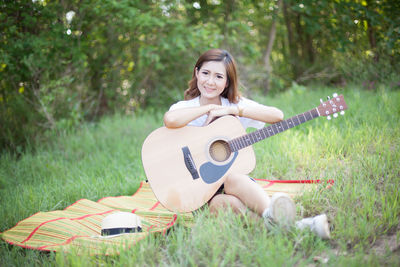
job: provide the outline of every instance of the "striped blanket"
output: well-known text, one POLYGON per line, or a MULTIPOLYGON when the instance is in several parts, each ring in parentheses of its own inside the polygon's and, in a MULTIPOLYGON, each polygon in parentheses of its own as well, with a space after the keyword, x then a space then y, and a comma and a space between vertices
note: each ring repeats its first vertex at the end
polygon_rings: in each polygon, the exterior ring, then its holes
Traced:
MULTIPOLYGON (((131 196, 108 197, 100 199, 96 202, 85 199, 79 200, 62 211, 39 212, 23 220, 10 229, 1 234, 2 238, 10 244, 32 249, 48 251, 59 251, 81 253, 112 255, 132 246, 151 233, 164 233, 177 222, 178 215, 184 224, 189 225, 193 219, 192 213, 177 214, 165 209, 156 199, 148 183, 142 182, 136 193, 131 196), (139 233, 126 234, 110 238, 100 237, 102 219, 109 214, 120 211, 132 212, 141 217, 143 231, 139 233)), ((277 192, 285 192, 293 197, 299 195, 308 190, 313 190, 320 181, 316 180, 285 181, 256 179, 269 195, 277 192)), ((332 185, 333 181, 328 181, 328 187, 332 185)))

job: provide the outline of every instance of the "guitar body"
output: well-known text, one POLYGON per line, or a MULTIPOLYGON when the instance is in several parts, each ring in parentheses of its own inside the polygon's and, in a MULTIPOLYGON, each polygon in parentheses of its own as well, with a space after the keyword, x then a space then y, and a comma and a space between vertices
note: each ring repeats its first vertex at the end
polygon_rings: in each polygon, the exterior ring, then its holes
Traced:
POLYGON ((239 151, 232 152, 226 142, 232 139, 246 134, 239 120, 232 116, 225 116, 204 127, 196 127, 190 126, 174 129, 163 127, 156 130, 149 135, 144 142, 142 149, 142 161, 146 175, 153 192, 162 205, 170 210, 180 212, 189 212, 197 209, 209 201, 223 183, 229 173, 236 172, 248 175, 254 168, 256 163, 255 155, 251 145, 239 151))

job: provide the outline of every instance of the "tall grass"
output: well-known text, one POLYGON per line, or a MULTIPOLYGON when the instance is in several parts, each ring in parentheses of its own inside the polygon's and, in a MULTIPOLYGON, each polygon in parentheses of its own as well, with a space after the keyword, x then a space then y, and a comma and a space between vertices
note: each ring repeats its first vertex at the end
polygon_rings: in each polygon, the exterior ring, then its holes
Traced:
MULTIPOLYGON (((349 107, 344 116, 330 121, 319 118, 254 145, 257 158, 257 168, 251 175, 258 178, 279 179, 334 179, 336 184, 329 190, 320 190, 310 193, 296 199, 300 216, 311 216, 324 212, 329 216, 332 227, 332 240, 324 241, 308 232, 272 230, 267 231, 260 220, 236 216, 229 210, 217 217, 211 216, 207 210, 198 213, 191 229, 178 224, 166 236, 154 235, 139 242, 135 247, 116 256, 104 257, 77 256, 73 254, 47 253, 23 249, 0 242, 0 266, 39 265, 81 266, 114 265, 120 266, 141 265, 195 266, 300 265, 321 264, 327 260, 329 265, 400 265, 399 251, 391 251, 389 245, 379 252, 376 248, 377 241, 390 237, 400 242, 399 224, 400 212, 400 194, 398 190, 400 183, 400 92, 387 90, 382 86, 377 92, 363 91, 351 87, 337 91, 343 94, 349 107)), ((34 152, 28 151, 18 159, 11 154, 3 153, 0 159, 0 232, 6 231, 21 220, 37 212, 63 209, 81 198, 87 198, 95 201, 105 196, 130 195, 136 191, 140 181, 145 179, 140 157, 141 145, 145 137, 155 128, 161 126, 162 113, 128 117, 118 115, 106 118, 96 124, 86 124, 73 133, 53 135, 48 143, 36 146, 34 152)), ((261 102, 281 108, 287 118, 317 106, 320 98, 332 94, 333 88, 321 88, 310 90, 300 87, 296 87, 289 91, 271 98, 254 97, 261 102)))

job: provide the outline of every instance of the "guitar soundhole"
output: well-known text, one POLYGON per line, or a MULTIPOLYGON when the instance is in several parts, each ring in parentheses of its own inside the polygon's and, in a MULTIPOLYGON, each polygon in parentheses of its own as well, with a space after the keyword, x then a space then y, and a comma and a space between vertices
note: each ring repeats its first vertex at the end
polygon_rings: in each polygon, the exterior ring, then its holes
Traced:
POLYGON ((231 155, 231 151, 229 145, 226 141, 222 140, 218 140, 214 142, 213 142, 210 147, 209 150, 210 155, 212 158, 214 160, 218 162, 222 162, 227 160, 230 156, 231 155))

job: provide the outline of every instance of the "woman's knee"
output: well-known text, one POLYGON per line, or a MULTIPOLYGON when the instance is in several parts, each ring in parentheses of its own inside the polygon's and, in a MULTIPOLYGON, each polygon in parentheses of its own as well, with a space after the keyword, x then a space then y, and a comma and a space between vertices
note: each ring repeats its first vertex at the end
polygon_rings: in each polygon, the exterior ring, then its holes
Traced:
POLYGON ((209 203, 209 207, 210 211, 211 212, 216 214, 223 209, 230 208, 236 213, 240 213, 240 214, 245 212, 247 208, 246 207, 242 202, 241 200, 236 197, 232 195, 224 194, 218 194, 211 199, 209 203))

